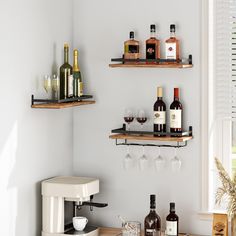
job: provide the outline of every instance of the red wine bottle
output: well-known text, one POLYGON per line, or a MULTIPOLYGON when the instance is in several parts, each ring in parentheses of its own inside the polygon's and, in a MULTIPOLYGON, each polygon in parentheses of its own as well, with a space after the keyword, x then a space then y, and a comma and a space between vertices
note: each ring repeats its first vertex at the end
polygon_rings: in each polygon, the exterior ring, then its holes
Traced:
POLYGON ((154 132, 160 132, 164 134, 160 134, 154 136, 165 136, 166 128, 166 105, 162 99, 163 93, 163 91, 161 87, 158 87, 157 90, 157 100, 154 105, 154 132))
POLYGON ((178 229, 179 219, 177 215, 175 213, 175 203, 170 203, 170 212, 168 216, 166 218, 166 235, 171 236, 178 236, 178 231, 179 231, 178 229))
POLYGON ((160 236, 161 234, 161 220, 159 216, 156 212, 156 196, 154 195, 150 195, 150 210, 149 214, 145 217, 144 226, 144 235, 147 236, 160 236))
POLYGON ((179 100, 179 88, 174 88, 174 100, 170 106, 170 132, 173 133, 181 133, 182 131, 182 123, 183 111, 183 107, 179 100))

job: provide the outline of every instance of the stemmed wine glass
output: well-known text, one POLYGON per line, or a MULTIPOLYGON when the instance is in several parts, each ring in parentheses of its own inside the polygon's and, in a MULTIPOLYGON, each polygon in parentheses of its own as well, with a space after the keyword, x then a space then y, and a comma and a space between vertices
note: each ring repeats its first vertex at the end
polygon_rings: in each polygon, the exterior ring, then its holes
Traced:
POLYGON ((147 157, 145 153, 145 148, 146 147, 142 146, 142 156, 139 157, 139 169, 142 171, 146 170, 148 167, 148 161, 147 157))
POLYGON ((134 115, 132 110, 128 108, 126 110, 125 108, 124 119, 127 124, 127 129, 129 132, 130 128, 130 123, 133 122, 134 118, 134 115))
POLYGON ((129 170, 133 168, 134 166, 134 158, 131 156, 130 151, 130 147, 131 146, 127 145, 127 153, 124 158, 123 165, 125 170, 129 170))
POLYGON ((53 98, 57 100, 59 100, 59 86, 60 80, 59 82, 59 77, 54 74, 53 76, 52 83, 53 98))
POLYGON ((158 147, 158 156, 154 159, 155 165, 157 171, 161 171, 165 166, 165 161, 163 157, 161 156, 160 151, 160 147, 158 147))
POLYGON ((181 164, 181 161, 177 155, 177 148, 174 148, 174 156, 171 160, 171 167, 173 172, 176 172, 180 170, 182 162, 181 164))
POLYGON ((143 124, 147 121, 147 117, 144 110, 141 109, 140 111, 139 109, 136 119, 141 125, 141 131, 143 131, 143 124))
POLYGON ((48 99, 52 98, 51 97, 52 88, 52 84, 51 77, 49 75, 45 75, 44 80, 44 88, 48 96, 48 99))

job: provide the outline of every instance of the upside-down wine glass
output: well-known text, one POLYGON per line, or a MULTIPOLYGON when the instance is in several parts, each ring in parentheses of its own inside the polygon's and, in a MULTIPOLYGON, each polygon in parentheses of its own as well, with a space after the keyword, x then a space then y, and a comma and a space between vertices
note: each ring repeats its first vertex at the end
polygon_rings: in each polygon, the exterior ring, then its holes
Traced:
POLYGON ((158 145, 158 156, 154 159, 156 170, 159 171, 163 170, 165 166, 165 161, 163 157, 161 156, 160 152, 160 148, 158 145))
POLYGON ((131 146, 127 145, 127 152, 124 158, 123 165, 125 170, 129 170, 133 168, 134 166, 134 158, 131 156, 130 151, 130 147, 131 146))
POLYGON ((143 144, 142 149, 142 156, 139 157, 139 169, 142 171, 146 170, 148 167, 148 161, 147 157, 145 153, 145 147, 143 144))
POLYGON ((180 170, 182 162, 181 164, 181 161, 177 155, 177 147, 175 147, 174 150, 174 156, 171 160, 171 167, 173 172, 178 172, 180 170))

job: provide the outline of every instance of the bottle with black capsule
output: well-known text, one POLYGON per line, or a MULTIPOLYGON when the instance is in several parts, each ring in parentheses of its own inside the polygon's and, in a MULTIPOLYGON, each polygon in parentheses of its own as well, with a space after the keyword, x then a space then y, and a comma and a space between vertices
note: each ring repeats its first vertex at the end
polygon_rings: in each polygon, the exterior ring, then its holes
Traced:
POLYGON ((145 217, 144 224, 144 235, 147 236, 160 236, 161 234, 161 220, 159 216, 156 212, 156 195, 150 195, 150 210, 149 214, 145 217))
POLYGON ((166 235, 169 236, 178 236, 179 217, 176 215, 175 210, 175 203, 171 202, 173 203, 170 203, 170 212, 169 214, 166 218, 166 235))

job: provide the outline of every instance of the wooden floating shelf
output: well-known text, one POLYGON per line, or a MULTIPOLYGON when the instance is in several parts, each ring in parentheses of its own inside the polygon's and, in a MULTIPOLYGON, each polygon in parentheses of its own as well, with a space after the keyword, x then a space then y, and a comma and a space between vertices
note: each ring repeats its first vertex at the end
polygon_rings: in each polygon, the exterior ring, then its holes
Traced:
POLYGON ((49 103, 35 104, 31 105, 32 108, 49 109, 58 109, 74 107, 79 106, 93 104, 96 102, 93 100, 88 100, 86 101, 69 102, 63 103, 49 103))
POLYGON ((191 64, 146 64, 142 63, 138 64, 126 64, 119 63, 115 64, 109 64, 109 67, 114 68, 177 68, 181 69, 182 68, 191 68, 194 66, 191 64))
POLYGON ((108 136, 110 137, 108 138, 112 139, 123 139, 128 140, 145 141, 157 141, 174 142, 185 142, 190 140, 193 139, 193 136, 175 137, 166 136, 164 137, 156 137, 152 135, 139 135, 121 134, 116 134, 108 136))

